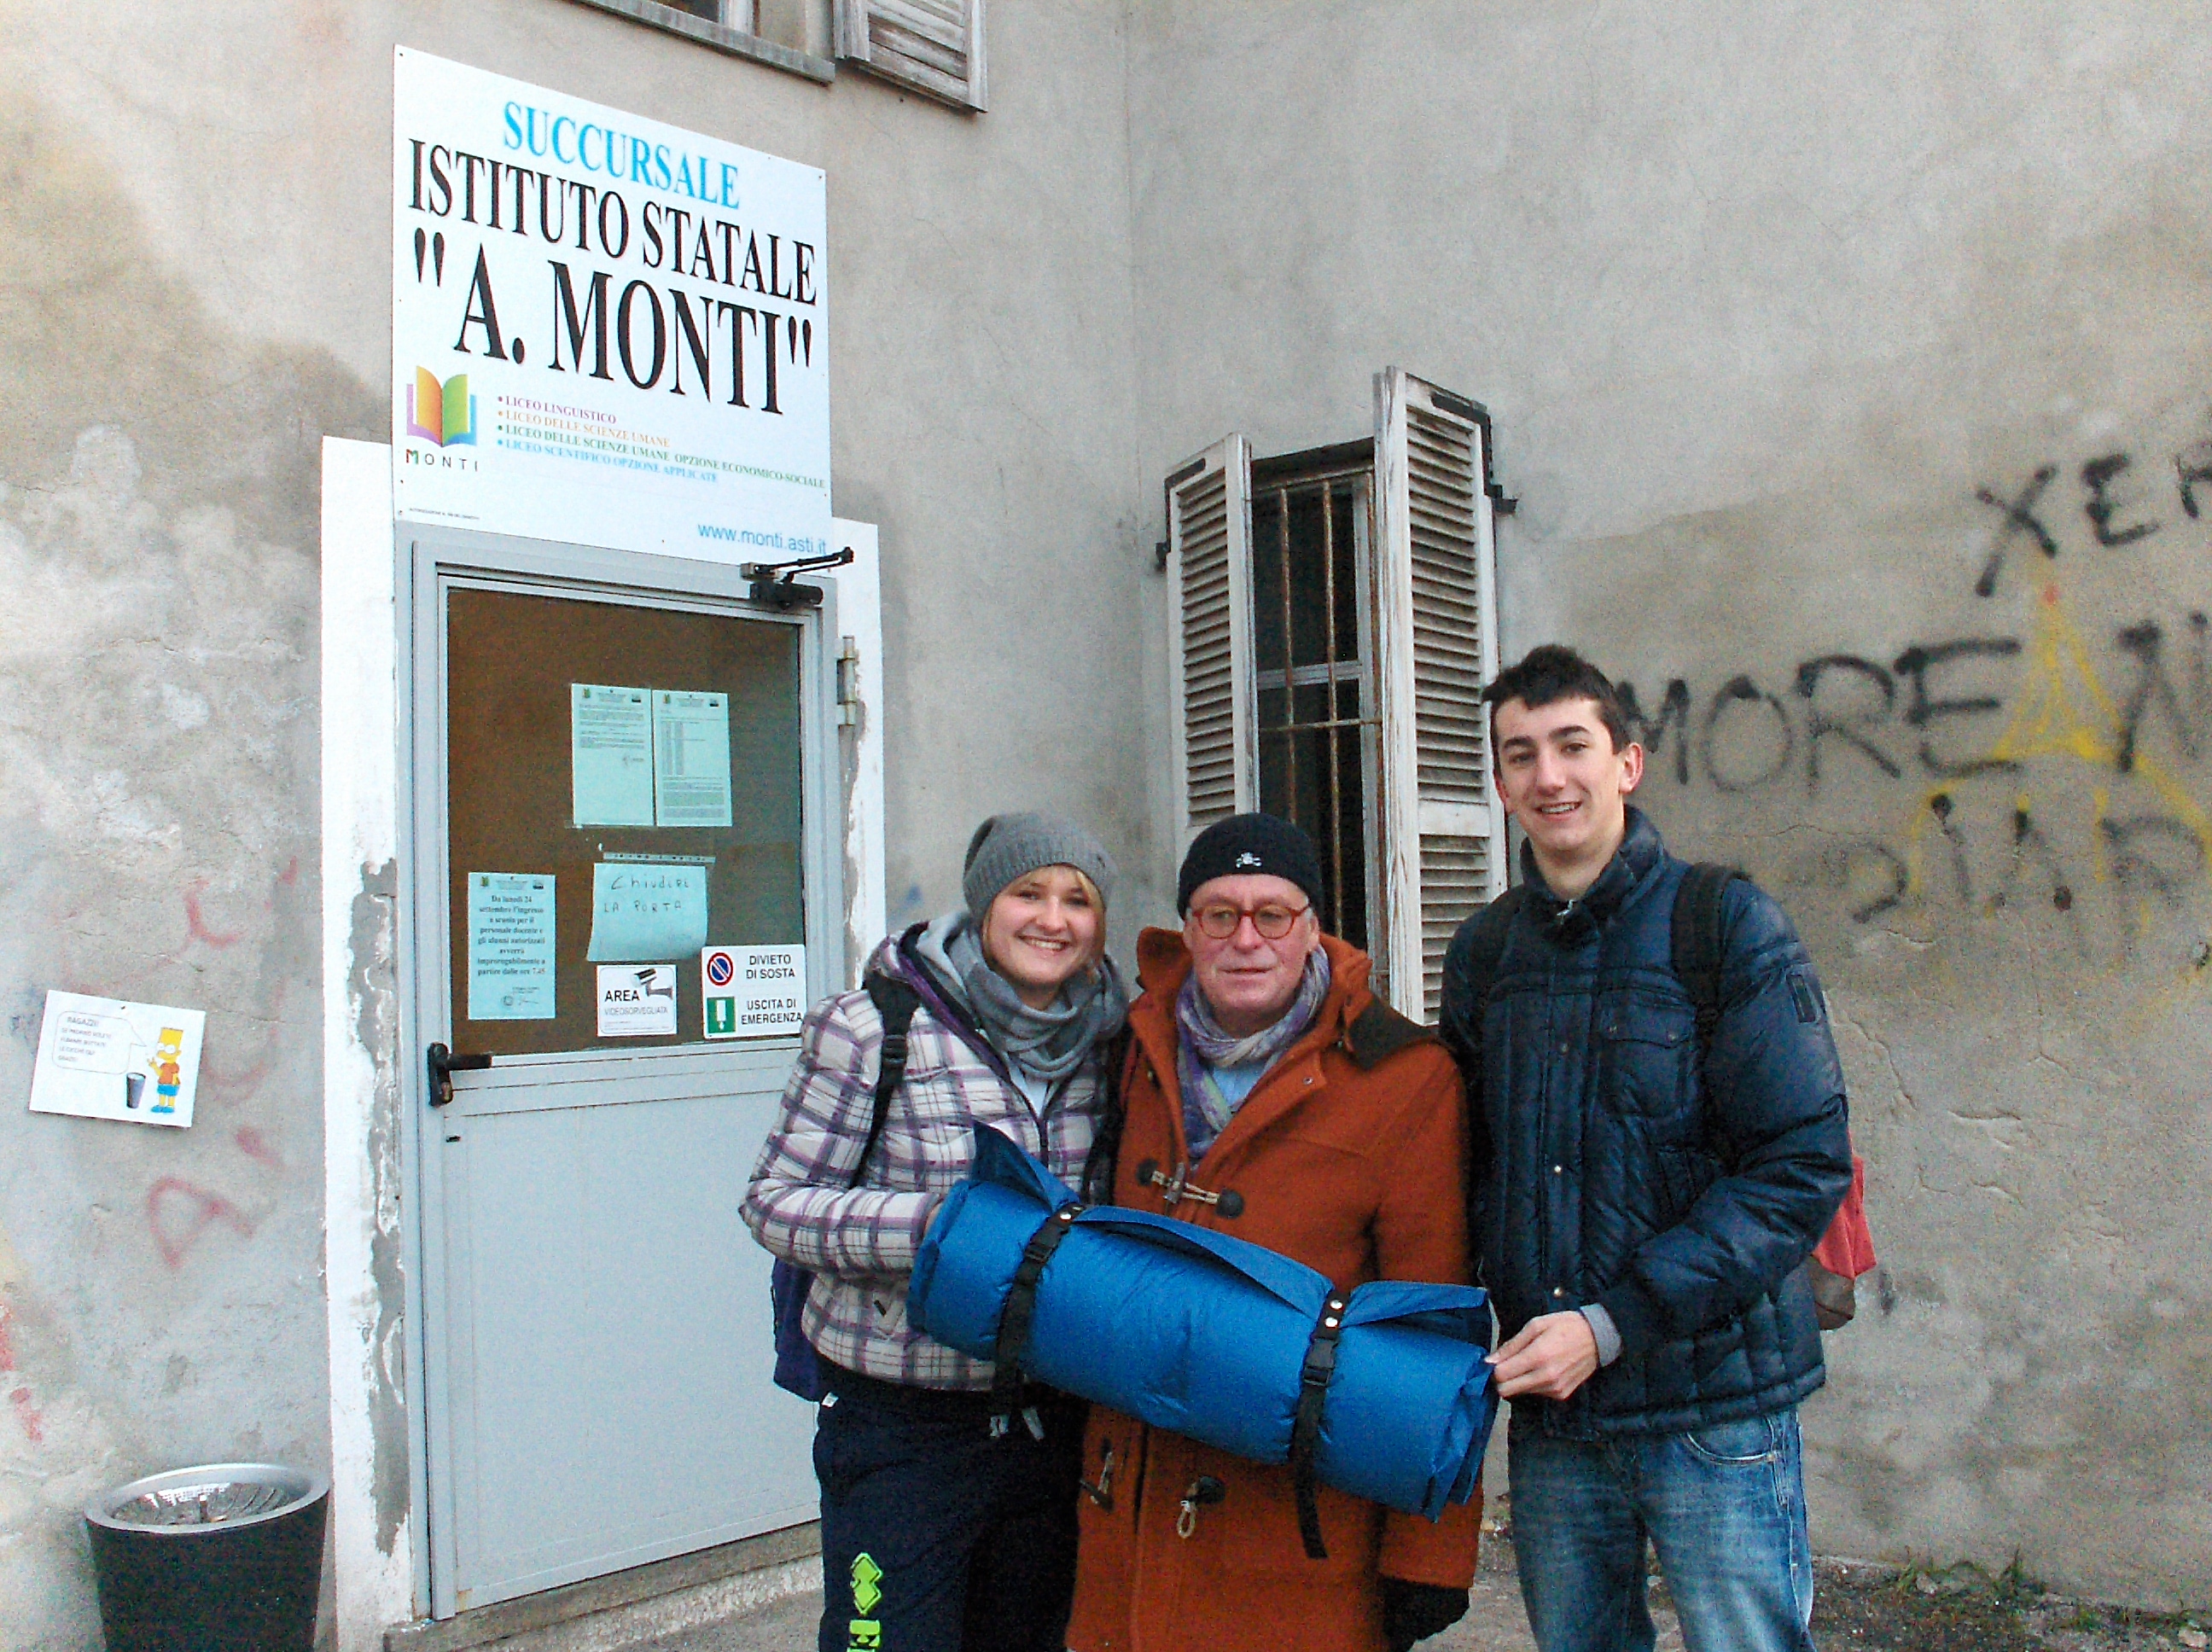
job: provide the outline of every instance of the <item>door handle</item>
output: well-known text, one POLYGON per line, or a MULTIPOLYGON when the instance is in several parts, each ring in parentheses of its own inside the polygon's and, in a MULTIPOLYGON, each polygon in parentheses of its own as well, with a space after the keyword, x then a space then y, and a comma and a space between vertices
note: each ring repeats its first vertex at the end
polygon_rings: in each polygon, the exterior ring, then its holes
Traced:
POLYGON ((494 1058, 489 1054, 453 1054, 444 1042, 433 1042, 428 1047, 427 1061, 429 1085, 429 1105, 434 1108, 446 1106, 453 1101, 454 1093, 451 1075, 454 1072, 487 1070, 492 1066, 494 1058))

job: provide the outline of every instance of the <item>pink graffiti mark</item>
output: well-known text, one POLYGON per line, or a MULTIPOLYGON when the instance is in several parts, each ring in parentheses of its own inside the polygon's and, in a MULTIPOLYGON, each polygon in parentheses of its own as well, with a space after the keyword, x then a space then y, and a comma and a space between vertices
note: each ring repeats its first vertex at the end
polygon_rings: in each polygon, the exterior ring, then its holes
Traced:
POLYGON ((279 1019, 289 985, 281 980, 275 983, 265 1014, 258 1017, 264 1024, 259 1049, 246 1065, 232 1073, 203 1054, 200 1073, 202 1091, 210 1095, 249 1095, 256 1091, 276 1066, 283 1026, 279 1019))
MULTIPOLYGON (((17 1413, 19 1424, 33 1444, 44 1443, 43 1416, 34 1406, 33 1391, 27 1385, 14 1388, 9 1397, 17 1413)), ((0 1373, 14 1372, 17 1367, 8 1326, 13 1315, 4 1303, 0 1303, 0 1373)))
POLYGON ((147 1196, 148 1221, 155 1242, 167 1266, 176 1270, 207 1230, 220 1221, 241 1236, 251 1236, 255 1225, 231 1202, 221 1195, 177 1177, 167 1175, 153 1184, 147 1196), (167 1214, 179 1200, 186 1207, 182 1221, 173 1224, 167 1214))
POLYGON ((290 858, 285 869, 277 878, 276 881, 278 885, 288 888, 296 885, 300 874, 299 858, 295 855, 290 858))
POLYGON ((283 1169, 282 1158, 258 1129, 249 1126, 240 1127, 234 1132, 234 1139, 238 1148, 250 1157, 273 1169, 283 1169))
POLYGON ((219 950, 236 944, 243 936, 242 930, 222 933, 212 931, 207 926, 201 907, 201 897, 209 889, 209 880, 202 878, 188 886, 182 894, 190 936, 219 950))

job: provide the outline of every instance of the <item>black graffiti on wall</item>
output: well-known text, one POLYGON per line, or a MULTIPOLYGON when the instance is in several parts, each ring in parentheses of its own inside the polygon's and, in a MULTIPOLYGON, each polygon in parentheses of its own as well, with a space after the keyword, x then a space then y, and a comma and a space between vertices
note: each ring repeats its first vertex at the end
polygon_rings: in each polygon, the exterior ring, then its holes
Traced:
MULTIPOLYGON (((2045 504, 2046 494, 2061 472, 2057 464, 2044 464, 2017 488, 2008 491, 1985 485, 1976 489, 1974 498, 2002 516, 1973 589, 1978 598, 1994 597, 2007 556, 2023 539, 2046 559, 2057 560, 2061 553, 2060 540, 2046 519, 2057 506, 2045 504)), ((2133 455, 2119 450, 2085 460, 2078 472, 2083 496, 2079 503, 2095 544, 2112 550, 2136 544, 2158 532, 2163 524, 2139 514, 2143 507, 2130 495, 2126 478, 2134 467, 2133 455)), ((2179 450, 2172 458, 2179 502, 2188 519, 2197 519, 2203 512, 2197 488, 2212 482, 2212 440, 2200 440, 2179 450)))
MULTIPOLYGON (((1887 662, 1842 652, 1817 655, 1781 675, 1778 691, 1748 673, 1735 674, 1705 698, 1702 711, 1686 678, 1670 678, 1651 712, 1632 680, 1619 683, 1631 736, 1643 744, 1653 770, 1687 787, 1695 773, 1723 794, 1747 793, 1799 777, 1812 799, 1856 762, 1893 781, 1917 774, 1943 780, 2020 769, 2023 759, 1986 735, 2010 705, 1996 665, 2016 660, 2025 647, 2021 637, 1981 635, 1916 643, 1887 662)), ((2089 731, 2081 747, 2121 774, 2134 772, 2147 730, 2162 732, 2186 760, 2199 758, 2212 727, 2212 619, 2202 610, 2189 612, 2177 662, 2166 626, 2150 617, 2118 628, 2112 641, 2127 671, 2122 696, 2109 699, 2113 708, 2109 731, 2089 731)))
MULTIPOLYGON (((1991 914, 2035 908, 2055 913, 2086 953, 2083 897, 2097 885, 2095 909, 2115 916, 2122 956, 2131 952, 2151 913, 2178 910, 2212 883, 2212 818, 2182 778, 2212 742, 2212 620, 2203 609, 2136 618, 2093 641, 2069 618, 2056 568, 2036 568, 2035 598, 2019 629, 1970 623, 1892 653, 1821 652, 1783 670, 1738 670, 1710 689, 1674 677, 1650 700, 1632 682, 1620 685, 1632 733, 1645 745, 1652 780, 1706 784, 1727 797, 1797 787, 1813 802, 1832 791, 1902 790, 1910 810, 1894 834, 1831 833, 1813 859, 1856 920, 1868 923, 1910 902, 1939 902, 1991 914)), ((1969 587, 1978 600, 1997 594, 2009 562, 2057 562, 2073 538, 2092 558, 2142 545, 2163 530, 2131 455, 2101 453, 2079 465, 2079 519, 2069 516, 2059 465, 2041 465, 2015 485, 1977 487, 1972 495, 1996 518, 1969 587)), ((2212 504, 2212 439, 2172 455, 2175 497, 2183 517, 2197 521, 2212 504)), ((2212 942, 2193 963, 2212 967, 2212 942)))

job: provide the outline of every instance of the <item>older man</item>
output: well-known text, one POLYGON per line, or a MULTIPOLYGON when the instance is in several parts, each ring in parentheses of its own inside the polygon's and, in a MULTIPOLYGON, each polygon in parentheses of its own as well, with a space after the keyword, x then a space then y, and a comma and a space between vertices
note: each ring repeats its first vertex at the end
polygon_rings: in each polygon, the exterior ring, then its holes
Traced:
MULTIPOLYGON (((1217 822, 1193 842, 1178 879, 1182 930, 1143 932, 1114 1200, 1223 1230, 1305 1262, 1346 1291, 1379 1277, 1455 1284, 1466 1278, 1461 1092, 1452 1061, 1428 1030, 1393 1012, 1368 990, 1369 957, 1322 931, 1314 907, 1322 883, 1315 846, 1294 823, 1261 814, 1217 822)), ((1475 1558, 1480 1500, 1434 1524, 1322 1487, 1316 1505, 1325 1559, 1309 1557, 1290 1469, 1252 1463, 1100 1408, 1086 1438, 1077 1596, 1067 1641, 1073 1652, 1152 1652, 1232 1647, 1243 1652, 1401 1652, 1463 1616, 1475 1558)))

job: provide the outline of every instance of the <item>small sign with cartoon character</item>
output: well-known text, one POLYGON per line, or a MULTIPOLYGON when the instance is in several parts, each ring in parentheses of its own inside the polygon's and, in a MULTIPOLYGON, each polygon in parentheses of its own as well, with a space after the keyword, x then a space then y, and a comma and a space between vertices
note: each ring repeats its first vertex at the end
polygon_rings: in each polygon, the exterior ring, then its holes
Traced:
POLYGON ((29 1102, 29 1110, 188 1128, 192 1118, 205 1017, 202 1011, 127 1002, 52 990, 47 995, 29 1102))

